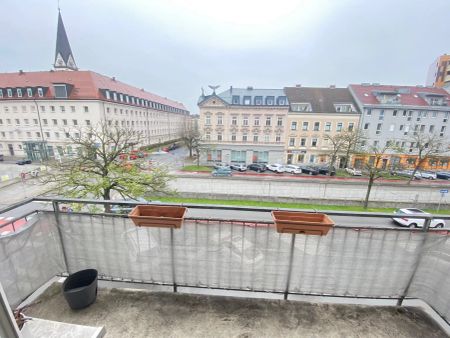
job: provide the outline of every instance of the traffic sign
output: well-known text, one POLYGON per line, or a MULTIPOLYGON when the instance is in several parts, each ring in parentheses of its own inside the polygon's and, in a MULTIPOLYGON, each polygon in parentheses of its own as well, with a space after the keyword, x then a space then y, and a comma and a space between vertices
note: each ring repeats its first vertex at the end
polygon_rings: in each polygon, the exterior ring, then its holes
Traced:
POLYGON ((441 189, 440 192, 442 194, 447 194, 448 193, 448 189, 441 189))

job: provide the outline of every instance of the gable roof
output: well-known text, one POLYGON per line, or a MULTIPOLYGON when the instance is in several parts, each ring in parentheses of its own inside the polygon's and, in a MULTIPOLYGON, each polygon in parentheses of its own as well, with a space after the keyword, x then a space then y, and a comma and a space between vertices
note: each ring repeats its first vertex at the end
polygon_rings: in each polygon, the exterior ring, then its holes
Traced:
POLYGON ((358 108, 354 99, 348 88, 326 88, 304 87, 285 87, 284 90, 290 103, 310 103, 312 110, 310 113, 337 113, 334 104, 352 104, 355 109, 354 114, 358 113, 358 108))
POLYGON ((362 104, 373 105, 377 105, 381 104, 375 94, 378 93, 392 93, 392 95, 399 95, 397 104, 401 105, 430 107, 431 106, 424 98, 425 95, 444 95, 448 103, 450 99, 450 95, 443 89, 439 88, 433 88, 418 86, 409 86, 387 85, 381 85, 351 84, 349 87, 357 98, 362 104))
MULTIPOLYGON (((53 84, 62 83, 68 84, 73 86, 68 99, 88 99, 107 100, 100 91, 102 89, 107 89, 111 91, 128 95, 187 111, 183 104, 129 85, 117 80, 92 71, 43 71, 39 72, 0 73, 0 88, 33 87, 49 87, 46 97, 54 97, 53 84)), ((20 99, 28 99, 25 96, 20 99)), ((3 99, 9 99, 4 96, 3 99)))

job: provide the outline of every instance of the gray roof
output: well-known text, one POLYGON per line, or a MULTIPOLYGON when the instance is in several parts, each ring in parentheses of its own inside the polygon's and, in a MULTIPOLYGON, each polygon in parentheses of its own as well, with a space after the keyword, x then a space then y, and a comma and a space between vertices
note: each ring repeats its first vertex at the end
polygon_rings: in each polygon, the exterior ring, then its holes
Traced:
MULTIPOLYGON (((346 103, 353 104, 355 110, 359 110, 348 88, 324 88, 302 87, 285 87, 284 90, 290 103, 311 103, 312 113, 337 113, 334 104, 346 103)), ((357 111, 353 113, 358 113, 357 111)))
POLYGON ((62 57, 66 65, 68 64, 69 57, 72 56, 73 61, 75 62, 71 49, 67 35, 65 29, 62 19, 61 13, 59 11, 58 19, 57 36, 55 56, 55 68, 57 68, 56 61, 58 55, 59 53, 62 57))
POLYGON ((274 106, 288 106, 289 104, 283 89, 254 89, 253 87, 243 88, 236 88, 230 87, 230 88, 218 94, 214 94, 206 96, 200 96, 199 100, 199 104, 210 97, 215 96, 219 98, 229 105, 274 106), (249 103, 245 103, 244 99, 248 100, 249 103), (268 103, 272 99, 272 104, 268 103))

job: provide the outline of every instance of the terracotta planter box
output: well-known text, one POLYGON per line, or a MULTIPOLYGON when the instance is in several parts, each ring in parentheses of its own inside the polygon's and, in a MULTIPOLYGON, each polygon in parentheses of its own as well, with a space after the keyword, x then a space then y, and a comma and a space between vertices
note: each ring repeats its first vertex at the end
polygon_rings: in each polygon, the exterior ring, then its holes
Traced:
POLYGON ((182 224, 184 216, 186 212, 186 207, 167 206, 145 205, 137 205, 128 215, 132 220, 136 226, 155 227, 180 228, 182 224))
POLYGON ((316 213, 295 212, 285 211, 272 211, 272 216, 277 228, 277 232, 282 233, 304 234, 311 235, 326 235, 334 223, 326 214, 316 213))

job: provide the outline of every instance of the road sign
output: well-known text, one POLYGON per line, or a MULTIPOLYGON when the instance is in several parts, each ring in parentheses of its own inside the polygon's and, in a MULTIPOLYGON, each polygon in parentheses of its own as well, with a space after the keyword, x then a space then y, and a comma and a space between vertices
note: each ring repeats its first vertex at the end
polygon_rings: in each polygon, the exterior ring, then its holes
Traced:
POLYGON ((448 193, 448 189, 441 189, 440 192, 442 194, 447 194, 448 193))

